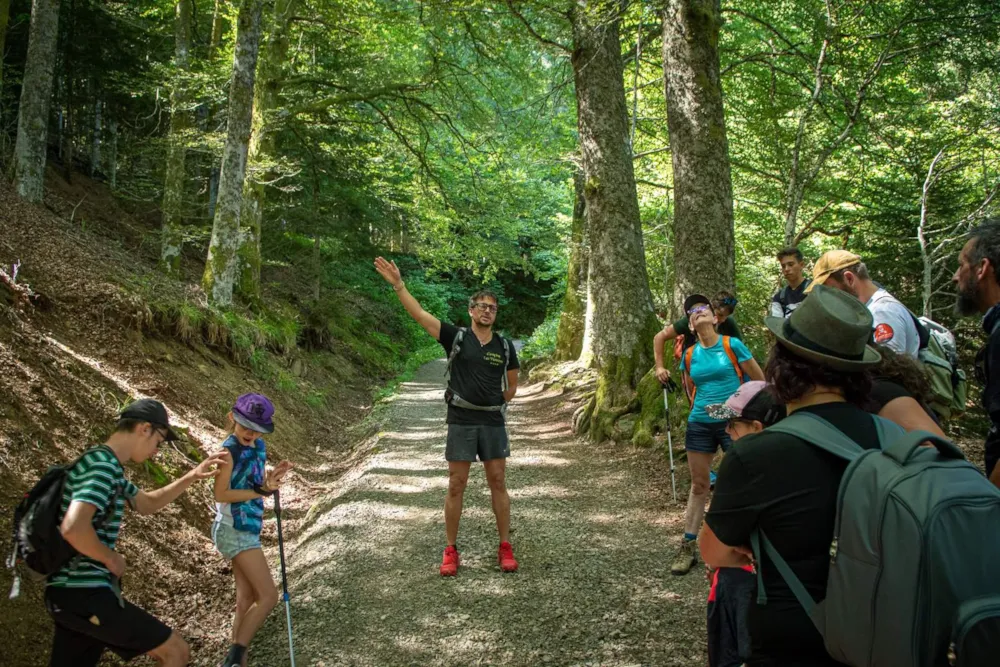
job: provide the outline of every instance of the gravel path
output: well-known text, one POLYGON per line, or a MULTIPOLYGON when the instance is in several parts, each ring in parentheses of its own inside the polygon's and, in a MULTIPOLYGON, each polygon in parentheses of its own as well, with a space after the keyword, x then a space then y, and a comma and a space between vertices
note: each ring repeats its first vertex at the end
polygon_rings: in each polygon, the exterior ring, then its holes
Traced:
MULTIPOLYGON (((508 485, 512 502, 512 542, 521 566, 519 573, 503 575, 496 564, 497 536, 481 465, 472 467, 458 543, 463 563, 456 578, 442 578, 436 573, 444 543, 443 502, 447 483, 444 447, 443 359, 423 366, 413 381, 402 386, 388 409, 386 427, 372 456, 344 476, 332 491, 311 508, 288 550, 297 664, 317 666, 348 665, 704 665, 706 583, 699 568, 685 577, 672 577, 668 569, 682 519, 683 505, 669 502, 669 472, 659 453, 591 444, 574 438, 568 426, 575 403, 538 385, 523 388, 508 416, 513 452, 508 464, 508 485)), ((283 612, 275 611, 254 647, 250 664, 288 664, 283 612)), ((687 490, 686 473, 679 476, 679 495, 687 490)))

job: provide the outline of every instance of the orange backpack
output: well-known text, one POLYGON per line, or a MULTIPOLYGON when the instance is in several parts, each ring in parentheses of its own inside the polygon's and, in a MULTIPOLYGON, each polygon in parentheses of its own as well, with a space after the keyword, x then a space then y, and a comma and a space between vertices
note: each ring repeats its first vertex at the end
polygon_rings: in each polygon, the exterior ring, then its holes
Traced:
MULTIPOLYGON (((689 403, 693 406, 697 390, 690 376, 690 371, 693 354, 696 344, 688 347, 684 353, 684 370, 682 376, 682 384, 689 399, 689 403)), ((730 336, 722 336, 723 347, 733 366, 739 379, 741 385, 744 381, 744 373, 732 348, 730 336)), ((677 340, 682 340, 679 336, 677 340)))

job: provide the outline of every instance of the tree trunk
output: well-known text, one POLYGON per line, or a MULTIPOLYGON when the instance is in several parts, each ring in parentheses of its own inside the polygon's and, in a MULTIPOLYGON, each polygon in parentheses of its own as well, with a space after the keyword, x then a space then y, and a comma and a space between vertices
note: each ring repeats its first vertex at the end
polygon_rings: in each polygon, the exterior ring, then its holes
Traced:
POLYGON ((215 213, 217 205, 220 170, 218 167, 212 167, 209 179, 208 217, 214 220, 215 213))
POLYGON ((192 126, 191 114, 186 107, 188 100, 186 76, 190 68, 190 56, 192 25, 192 0, 178 0, 175 7, 175 66, 177 70, 171 96, 171 117, 162 209, 163 226, 162 231, 160 264, 163 271, 169 274, 175 274, 179 271, 184 235, 183 230, 186 172, 186 135, 192 126))
POLYGON ((265 183, 276 176, 267 166, 273 160, 275 148, 275 135, 267 127, 267 114, 277 106, 283 83, 283 70, 288 51, 288 28, 298 0, 276 0, 270 34, 261 51, 253 104, 253 120, 248 157, 248 172, 244 187, 243 206, 240 223, 239 274, 236 287, 237 293, 249 303, 257 303, 260 298, 261 236, 266 189, 265 183))
POLYGON ((585 316, 587 301, 587 273, 589 265, 585 242, 586 230, 586 202, 584 192, 584 178, 581 171, 577 170, 574 175, 575 202, 574 207, 566 288, 557 335, 555 357, 557 361, 579 360, 582 350, 585 326, 585 316))
POLYGON ((578 363, 585 368, 589 368, 593 366, 594 362, 594 298, 591 279, 592 271, 592 263, 588 252, 586 267, 587 276, 585 283, 585 294, 586 296, 584 318, 584 330, 578 363))
MULTIPOLYGON (((90 177, 95 178, 100 170, 101 161, 102 121, 102 109, 103 103, 99 94, 96 94, 94 108, 94 123, 92 135, 90 161, 90 177)), ((96 93, 97 87, 96 82, 92 87, 96 93)))
POLYGON ((209 59, 214 58, 220 47, 224 30, 225 20, 224 14, 225 0, 215 0, 209 48, 209 59))
POLYGON ((64 103, 65 109, 61 139, 59 148, 61 156, 63 169, 63 176, 67 183, 71 183, 75 156, 74 134, 76 129, 74 107, 75 97, 74 60, 75 30, 75 0, 69 0, 69 20, 64 39, 61 68, 65 81, 64 93, 65 97, 64 103))
POLYGON ((579 136, 583 167, 587 222, 590 250, 590 289, 593 301, 593 348, 599 377, 588 430, 597 442, 613 435, 617 418, 635 406, 635 388, 652 363, 652 338, 658 328, 647 277, 629 134, 619 32, 618 3, 607 0, 574 0, 571 13, 574 43, 572 59, 577 97, 579 136))
POLYGON ((5 40, 9 18, 10 0, 0 0, 0 91, 2 91, 3 85, 3 58, 5 51, 5 40))
POLYGON ((934 295, 933 274, 935 260, 928 237, 928 214, 929 194, 937 178, 934 172, 937 165, 944 155, 946 149, 942 148, 931 161, 927 174, 922 186, 920 202, 920 216, 917 233, 922 263, 922 315, 933 320, 932 300, 934 295))
POLYGON ((118 129, 117 121, 113 118, 109 122, 110 144, 109 154, 107 160, 108 178, 112 191, 117 189, 118 129))
POLYGON ((53 75, 58 37, 59 0, 33 0, 29 34, 29 43, 19 107, 19 115, 15 154, 15 185, 20 196, 31 202, 41 202, 43 198, 49 112, 53 87, 53 75))
POLYGON ((255 75, 261 31, 261 19, 263 0, 241 0, 237 25, 237 33, 228 107, 227 136, 223 151, 219 190, 211 240, 203 280, 203 287, 211 303, 220 306, 231 305, 239 264, 238 249, 243 190, 251 131, 255 75))
POLYGON ((696 292, 711 295, 720 289, 733 289, 735 285, 733 208, 731 177, 723 106, 718 48, 719 30, 722 20, 719 0, 668 0, 664 15, 663 52, 668 125, 673 168, 675 213, 673 223, 674 236, 673 251, 676 299, 681 302, 685 295, 696 292))

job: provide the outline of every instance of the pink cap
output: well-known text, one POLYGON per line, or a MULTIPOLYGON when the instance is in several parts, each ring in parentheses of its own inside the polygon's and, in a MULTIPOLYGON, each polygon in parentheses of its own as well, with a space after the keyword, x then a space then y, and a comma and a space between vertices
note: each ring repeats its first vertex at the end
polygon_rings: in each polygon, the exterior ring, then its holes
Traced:
POLYGON ((784 406, 779 404, 770 392, 765 391, 767 383, 763 381, 750 381, 741 385, 738 390, 729 397, 724 404, 715 404, 706 407, 706 412, 714 419, 722 420, 735 419, 743 419, 761 421, 765 426, 778 422, 785 414, 784 406))

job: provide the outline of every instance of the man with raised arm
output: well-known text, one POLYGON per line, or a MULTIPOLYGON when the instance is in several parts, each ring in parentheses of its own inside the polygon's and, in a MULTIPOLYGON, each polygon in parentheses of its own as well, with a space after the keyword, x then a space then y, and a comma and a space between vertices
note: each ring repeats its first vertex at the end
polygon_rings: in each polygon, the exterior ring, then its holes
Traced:
POLYGON ((510 451, 505 419, 506 406, 516 393, 519 365, 513 343, 493 333, 498 307, 497 296, 488 290, 480 290, 470 297, 468 310, 472 326, 467 330, 439 320, 425 311, 408 291, 396 264, 378 256, 374 267, 393 288, 410 316, 441 344, 449 357, 448 388, 446 392, 448 433, 445 456, 449 469, 449 483, 445 505, 446 545, 440 569, 441 576, 457 575, 459 556, 456 545, 464 495, 471 464, 478 457, 483 464, 490 490, 499 536, 498 562, 503 572, 515 572, 518 567, 509 541, 510 503, 505 483, 505 463, 510 451))

